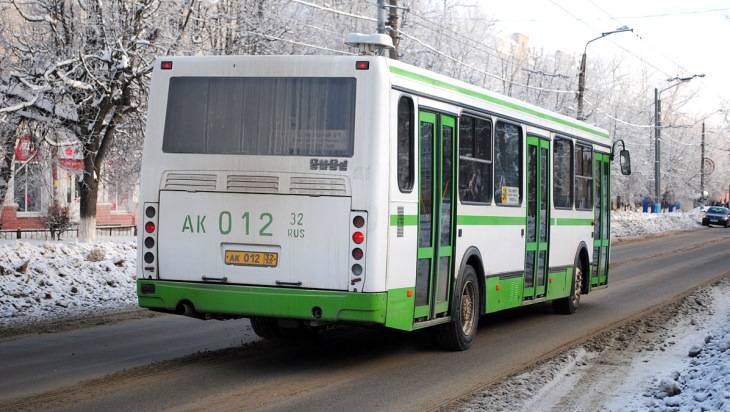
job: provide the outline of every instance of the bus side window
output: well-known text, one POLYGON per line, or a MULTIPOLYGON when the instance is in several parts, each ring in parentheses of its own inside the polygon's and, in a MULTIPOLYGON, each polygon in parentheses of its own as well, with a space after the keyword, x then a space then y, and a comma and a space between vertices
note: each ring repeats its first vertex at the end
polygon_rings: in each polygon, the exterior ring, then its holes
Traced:
POLYGON ((557 208, 572 208, 573 204, 573 142, 568 139, 560 137, 555 137, 553 144, 553 162, 554 206, 557 208))
POLYGON ((414 116, 415 112, 413 102, 411 98, 404 96, 399 99, 398 105, 397 122, 397 169, 399 190, 404 193, 412 192, 414 179, 414 116))
POLYGON ((490 204, 492 199, 492 126, 491 121, 464 115, 459 119, 459 195, 462 202, 473 203, 490 204))
POLYGON ((575 156, 575 191, 576 209, 583 210, 591 210, 593 207, 593 179, 592 156, 593 158, 592 148, 584 145, 576 145, 575 156))
POLYGON ((522 204, 522 143, 523 137, 522 127, 517 125, 500 121, 497 121, 495 129, 494 148, 495 148, 494 175, 494 195, 496 204, 502 206, 518 206, 522 204), (519 192, 519 201, 515 200, 514 192, 519 192))

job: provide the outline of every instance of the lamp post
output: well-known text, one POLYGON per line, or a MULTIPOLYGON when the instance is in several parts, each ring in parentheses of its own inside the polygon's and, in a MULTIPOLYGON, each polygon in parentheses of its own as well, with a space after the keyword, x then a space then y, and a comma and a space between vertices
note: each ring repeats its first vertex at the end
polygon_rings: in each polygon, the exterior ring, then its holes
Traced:
POLYGON ((577 113, 576 118, 579 120, 585 120, 583 116, 583 98, 585 86, 586 62, 586 53, 588 45, 593 42, 607 36, 615 33, 628 32, 633 32, 633 29, 626 26, 623 26, 612 31, 604 32, 599 36, 588 41, 585 45, 581 60, 579 76, 579 80, 577 96, 578 103, 577 104, 577 113))
POLYGON ((654 116, 655 122, 655 186, 654 211, 656 213, 661 212, 660 190, 661 192, 661 153, 660 149, 661 125, 661 102, 660 97, 661 93, 672 88, 676 87, 697 77, 704 77, 704 74, 695 74, 691 76, 683 77, 676 76, 673 78, 667 79, 668 82, 676 82, 660 90, 656 88, 654 96, 655 100, 655 112, 654 116))

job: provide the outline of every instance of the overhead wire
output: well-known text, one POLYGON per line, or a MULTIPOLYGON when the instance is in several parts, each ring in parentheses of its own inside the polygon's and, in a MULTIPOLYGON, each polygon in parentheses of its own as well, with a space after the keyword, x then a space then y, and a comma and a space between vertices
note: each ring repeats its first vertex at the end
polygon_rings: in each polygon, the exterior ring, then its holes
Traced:
MULTIPOLYGON (((491 78, 501 81, 509 83, 514 86, 554 93, 566 93, 573 94, 578 92, 574 90, 568 90, 547 88, 532 86, 513 81, 496 74, 488 72, 482 69, 476 67, 439 50, 422 40, 412 35, 401 30, 397 30, 397 33, 417 43, 423 47, 434 53, 450 60, 458 64, 491 78)), ((320 5, 302 0, 293 0, 294 3, 300 4, 343 16, 371 21, 375 21, 375 19, 368 17, 359 15, 320 5)))

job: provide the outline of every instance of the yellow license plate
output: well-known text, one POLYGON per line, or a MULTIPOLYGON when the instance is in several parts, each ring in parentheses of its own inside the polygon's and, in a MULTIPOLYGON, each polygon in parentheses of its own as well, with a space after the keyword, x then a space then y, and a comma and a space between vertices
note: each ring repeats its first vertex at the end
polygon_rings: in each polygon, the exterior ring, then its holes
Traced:
POLYGON ((258 252, 242 251, 226 250, 224 258, 225 264, 229 265, 248 266, 275 267, 278 265, 278 253, 272 252, 258 252))

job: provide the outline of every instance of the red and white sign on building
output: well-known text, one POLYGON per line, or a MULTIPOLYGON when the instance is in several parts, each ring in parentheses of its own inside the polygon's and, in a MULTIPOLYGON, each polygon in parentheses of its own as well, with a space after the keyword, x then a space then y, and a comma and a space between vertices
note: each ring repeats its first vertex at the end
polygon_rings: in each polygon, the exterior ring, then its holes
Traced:
POLYGON ((19 162, 24 162, 28 161, 32 158, 37 154, 37 149, 30 134, 19 137, 15 150, 15 160, 19 162))
POLYGON ((73 172, 79 172, 83 171, 83 156, 80 145, 75 145, 71 146, 63 146, 59 147, 58 155, 59 165, 65 169, 69 170, 73 172))

